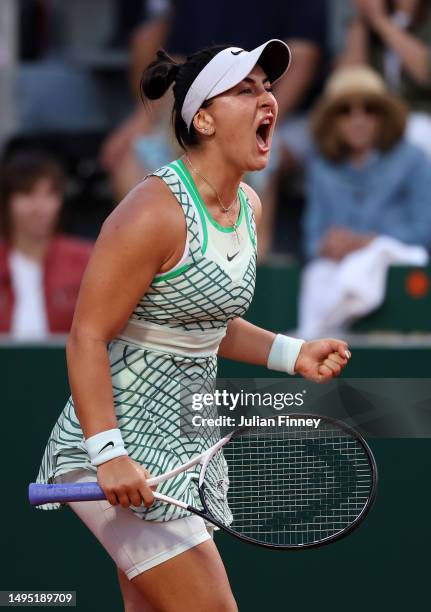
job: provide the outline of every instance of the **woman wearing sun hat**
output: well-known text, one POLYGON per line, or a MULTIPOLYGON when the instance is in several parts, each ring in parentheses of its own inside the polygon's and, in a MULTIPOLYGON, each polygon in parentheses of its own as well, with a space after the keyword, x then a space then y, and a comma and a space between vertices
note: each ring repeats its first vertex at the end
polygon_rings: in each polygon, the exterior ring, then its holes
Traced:
POLYGON ((308 180, 308 198, 305 216, 305 254, 307 258, 326 257, 337 260, 366 245, 377 235, 388 235, 405 243, 431 247, 431 165, 421 151, 403 139, 407 110, 401 100, 389 93, 382 78, 369 67, 361 65, 339 69, 329 79, 322 97, 312 115, 311 122, 317 153, 309 165, 308 180))
MULTIPOLYGON (((284 42, 274 39, 250 52, 234 47, 214 47, 195 54, 179 65, 162 51, 143 75, 142 92, 147 99, 159 99, 173 83, 173 120, 176 137, 185 152, 184 157, 163 167, 134 188, 105 222, 83 282, 67 349, 69 377, 73 394, 51 433, 39 473, 38 482, 98 480, 109 501, 70 504, 116 562, 126 610, 232 611, 236 606, 220 556, 201 518, 156 502, 146 482, 149 473, 157 474, 179 465, 213 444, 216 431, 188 438, 180 432, 178 392, 180 380, 215 381, 218 355, 321 381, 337 375, 350 358, 345 342, 331 339, 306 343, 258 328, 242 319, 253 296, 256 265, 256 223, 260 216, 260 203, 255 193, 240 180, 246 171, 263 169, 267 164, 278 107, 270 87, 286 72, 291 56, 284 42)), ((188 478, 175 482, 175 494, 191 504, 196 493, 188 478)), ((169 486, 162 491, 169 495, 169 486)))

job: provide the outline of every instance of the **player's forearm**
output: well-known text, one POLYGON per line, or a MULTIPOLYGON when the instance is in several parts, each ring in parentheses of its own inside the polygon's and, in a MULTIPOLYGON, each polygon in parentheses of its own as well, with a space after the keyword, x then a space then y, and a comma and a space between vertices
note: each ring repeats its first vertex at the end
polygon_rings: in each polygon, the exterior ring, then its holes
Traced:
POLYGON ((276 335, 277 334, 256 326, 248 322, 241 318, 236 318, 228 324, 228 329, 226 335, 220 345, 218 355, 225 358, 246 363, 267 366, 268 356, 276 335))
POLYGON ((420 85, 426 86, 430 84, 430 55, 429 48, 414 36, 396 25, 385 15, 374 20, 373 27, 383 40, 387 46, 391 47, 399 56, 405 69, 414 80, 420 85))
POLYGON ((114 409, 110 367, 106 342, 98 339, 94 339, 83 333, 72 331, 67 344, 67 359, 69 380, 76 412, 86 439, 97 433, 118 427, 114 409))

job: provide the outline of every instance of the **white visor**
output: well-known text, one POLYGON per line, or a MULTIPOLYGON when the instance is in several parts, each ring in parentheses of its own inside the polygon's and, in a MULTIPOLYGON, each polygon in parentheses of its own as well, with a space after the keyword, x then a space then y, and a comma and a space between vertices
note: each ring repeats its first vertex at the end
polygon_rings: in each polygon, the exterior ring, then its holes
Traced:
POLYGON ((289 67, 291 56, 290 50, 286 43, 277 39, 271 39, 262 45, 249 52, 237 47, 230 47, 219 52, 202 70, 195 79, 187 92, 182 108, 181 114, 189 130, 194 117, 204 101, 222 93, 237 85, 251 72, 255 65, 259 63, 272 84, 282 77, 289 67))

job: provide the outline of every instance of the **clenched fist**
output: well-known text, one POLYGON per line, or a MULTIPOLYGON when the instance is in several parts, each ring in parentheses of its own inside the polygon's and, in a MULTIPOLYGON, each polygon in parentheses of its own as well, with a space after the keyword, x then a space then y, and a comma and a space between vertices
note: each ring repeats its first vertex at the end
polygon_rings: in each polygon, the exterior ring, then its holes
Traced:
POLYGON ((301 375, 305 378, 317 382, 325 382, 340 374, 342 370, 347 364, 351 356, 346 343, 340 340, 330 338, 305 342, 302 346, 295 365, 295 372, 301 375))

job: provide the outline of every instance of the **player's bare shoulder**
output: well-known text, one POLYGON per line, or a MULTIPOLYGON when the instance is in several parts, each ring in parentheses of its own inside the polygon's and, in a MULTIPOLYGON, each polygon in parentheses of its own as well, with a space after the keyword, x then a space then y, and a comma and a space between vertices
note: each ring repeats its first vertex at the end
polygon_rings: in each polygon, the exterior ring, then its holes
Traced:
POLYGON ((125 197, 107 219, 109 223, 119 222, 131 225, 144 223, 147 227, 150 222, 152 229, 161 228, 166 224, 170 225, 169 229, 173 229, 171 224, 174 224, 182 219, 181 209, 172 193, 165 183, 159 178, 154 176, 150 176, 136 185, 125 197))
POLYGON ((167 185, 159 177, 150 176, 133 188, 118 205, 105 221, 101 230, 105 233, 114 233, 118 235, 127 234, 131 244, 135 239, 141 243, 154 241, 165 244, 169 252, 178 241, 183 241, 185 229, 185 219, 181 208, 167 185))
POLYGON ((244 191, 254 211, 256 220, 256 225, 259 225, 260 220, 262 212, 262 207, 260 199, 258 195, 255 190, 246 183, 242 181, 240 185, 244 191))

